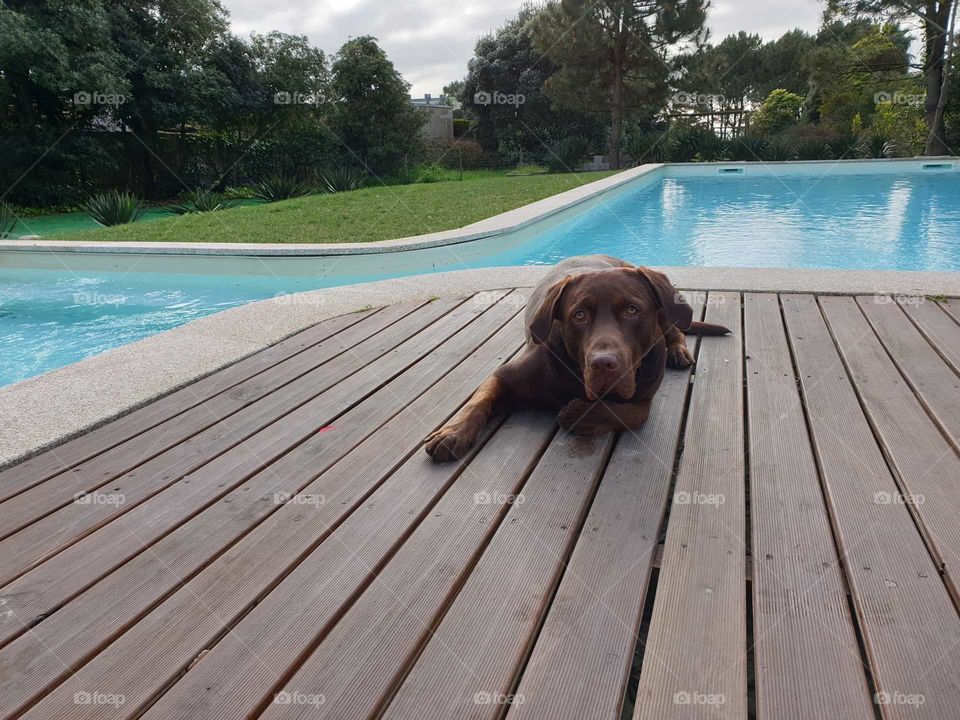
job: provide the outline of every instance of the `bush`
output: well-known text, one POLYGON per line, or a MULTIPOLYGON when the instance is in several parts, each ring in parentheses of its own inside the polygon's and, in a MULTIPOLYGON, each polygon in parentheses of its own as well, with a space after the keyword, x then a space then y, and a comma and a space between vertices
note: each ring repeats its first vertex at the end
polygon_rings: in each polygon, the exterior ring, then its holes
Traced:
POLYGON ((326 190, 331 193, 350 191, 358 189, 363 186, 367 178, 367 173, 363 170, 359 168, 347 166, 341 166, 321 173, 321 179, 326 190))
POLYGON ((274 175, 258 182, 253 185, 253 193, 255 198, 267 203, 306 196, 311 193, 311 187, 305 182, 292 175, 274 175))
POLYGON ((416 183, 432 183, 441 182, 447 179, 450 171, 438 164, 423 165, 416 169, 415 180, 416 183))
POLYGON ((788 127, 797 124, 804 101, 803 97, 783 89, 774 89, 768 96, 760 108, 753 116, 751 120, 753 130, 761 134, 771 134, 779 132, 788 127))
POLYGON ((795 158, 791 149, 787 144, 780 140, 772 140, 766 145, 763 157, 764 161, 788 161, 795 158))
POLYGON ((0 200, 0 239, 8 238, 12 233, 17 221, 17 216, 12 206, 0 200))
POLYGON ((563 139, 549 146, 545 159, 545 163, 550 171, 556 173, 576 172, 582 164, 589 152, 589 142, 586 138, 575 136, 563 139))
POLYGON ((863 158, 870 158, 874 159, 895 157, 897 152, 897 147, 894 141, 887 135, 879 131, 873 131, 864 136, 861 141, 859 147, 859 155, 863 158))
POLYGON ((732 139, 729 143, 729 154, 731 160, 740 161, 756 161, 764 159, 766 155, 769 142, 766 139, 750 135, 746 135, 732 139))
POLYGON ((857 157, 858 149, 860 140, 857 136, 850 134, 846 134, 837 136, 828 142, 831 158, 836 159, 847 159, 857 157))
POLYGON ((132 223, 138 220, 143 214, 145 207, 138 197, 128 192, 112 191, 96 194, 84 203, 84 211, 101 226, 111 226, 132 223))
POLYGON ((828 141, 813 138, 801 141, 796 144, 794 148, 794 154, 797 159, 802 160, 819 160, 830 159, 832 155, 828 141))
POLYGON ((718 161, 727 158, 729 148, 726 140, 720 138, 711 130, 699 127, 685 127, 675 130, 672 134, 668 148, 669 160, 676 162, 707 161, 718 161))
MULTIPOLYGON (((486 151, 479 143, 473 140, 463 139, 450 140, 446 139, 428 139, 424 141, 420 154, 408 159, 409 163, 416 165, 421 164, 436 164, 449 169, 458 169, 462 166, 465 170, 497 168, 500 164, 500 157, 495 153, 486 151)), ((394 177, 402 173, 403 169, 394 172, 394 177)))
POLYGON ((234 203, 224 199, 219 195, 208 190, 201 189, 187 194, 185 202, 176 203, 171 205, 166 208, 171 214, 181 215, 197 213, 212 212, 232 207, 234 203))
POLYGON ((654 131, 628 136, 624 148, 629 156, 637 163, 658 163, 667 161, 668 151, 668 133, 654 131))

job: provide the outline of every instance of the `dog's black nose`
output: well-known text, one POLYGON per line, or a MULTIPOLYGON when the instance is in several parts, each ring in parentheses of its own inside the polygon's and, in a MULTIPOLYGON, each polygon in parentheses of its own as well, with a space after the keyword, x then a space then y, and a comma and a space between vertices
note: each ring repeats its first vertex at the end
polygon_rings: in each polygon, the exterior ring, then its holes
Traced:
POLYGON ((617 372, 620 368, 620 363, 618 357, 611 353, 596 353, 590 357, 590 365, 592 370, 603 372, 617 372))

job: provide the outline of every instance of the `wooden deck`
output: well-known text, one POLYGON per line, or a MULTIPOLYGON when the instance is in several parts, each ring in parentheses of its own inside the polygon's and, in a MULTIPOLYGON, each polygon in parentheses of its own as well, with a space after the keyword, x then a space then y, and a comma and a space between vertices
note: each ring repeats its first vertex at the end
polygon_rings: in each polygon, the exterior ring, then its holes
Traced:
POLYGON ((732 327, 733 336, 701 340, 695 374, 670 370, 643 431, 583 440, 558 430, 552 417, 523 412, 500 418, 468 461, 435 465, 421 451, 420 440, 452 414, 484 377, 521 347, 523 291, 496 291, 468 298, 375 309, 326 321, 97 430, 0 473, 0 718, 351 718, 430 719, 755 718, 788 719, 957 718, 960 704, 960 301, 696 292, 698 316, 732 327))

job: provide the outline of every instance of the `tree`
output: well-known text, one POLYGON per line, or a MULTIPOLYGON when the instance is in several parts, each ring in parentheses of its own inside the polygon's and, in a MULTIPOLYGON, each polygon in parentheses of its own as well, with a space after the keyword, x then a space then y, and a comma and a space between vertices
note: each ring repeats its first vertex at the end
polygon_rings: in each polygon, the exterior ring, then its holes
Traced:
POLYGON ((930 134, 925 149, 927 155, 949 154, 949 148, 946 142, 944 122, 940 97, 944 84, 944 73, 947 61, 947 38, 955 3, 960 0, 828 0, 828 12, 850 17, 869 16, 896 22, 908 19, 919 23, 923 29, 924 58, 921 66, 925 83, 925 119, 930 134))
POLYGON ((389 174, 397 171, 407 155, 415 152, 419 145, 426 116, 410 104, 409 87, 372 36, 364 36, 349 41, 340 48, 332 65, 333 129, 344 149, 345 159, 358 161, 374 174, 389 174))
POLYGON ((759 73, 759 80, 756 85, 756 95, 754 99, 759 101, 766 97, 775 89, 781 88, 800 95, 806 95, 809 89, 809 71, 807 67, 807 58, 815 46, 815 38, 802 30, 796 29, 786 33, 778 39, 764 44, 760 52, 759 73))
POLYGON ((484 148, 494 151, 511 160, 543 154, 545 149, 560 139, 570 136, 596 137, 602 133, 604 124, 601 115, 554 107, 544 91, 544 84, 558 69, 534 48, 531 33, 531 22, 538 11, 528 5, 495 33, 481 37, 476 43, 474 57, 468 62, 468 75, 459 85, 458 97, 466 113, 473 121, 472 133, 484 148))
POLYGON ((668 89, 668 80, 673 67, 668 54, 682 44, 692 42, 699 44, 704 38, 704 25, 708 0, 551 0, 533 22, 533 37, 536 48, 560 69, 546 82, 546 92, 560 106, 578 110, 604 108, 611 122, 608 150, 611 167, 620 168, 624 122, 630 113, 651 116, 663 106, 668 89))
POLYGON ((761 134, 774 134, 794 125, 798 122, 804 98, 796 94, 783 89, 774 89, 753 117, 752 122, 754 129, 761 134))

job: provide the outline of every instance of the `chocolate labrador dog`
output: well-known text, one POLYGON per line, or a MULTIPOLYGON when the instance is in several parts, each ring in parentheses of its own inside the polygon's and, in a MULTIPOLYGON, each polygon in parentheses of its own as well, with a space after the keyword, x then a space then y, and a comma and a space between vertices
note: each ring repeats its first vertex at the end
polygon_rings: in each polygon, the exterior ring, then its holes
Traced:
POLYGON ((687 368, 695 362, 686 345, 684 333, 722 336, 730 331, 722 326, 692 321, 693 311, 664 274, 602 254, 567 259, 558 264, 531 293, 526 307, 526 348, 516 357, 494 372, 450 421, 425 439, 425 451, 438 462, 461 458, 468 452, 492 414, 504 410, 529 407, 558 413, 559 426, 577 434, 594 434, 613 430, 638 429, 648 418, 652 399, 663 378, 665 367, 687 368))

